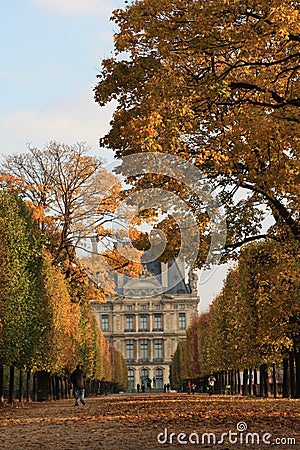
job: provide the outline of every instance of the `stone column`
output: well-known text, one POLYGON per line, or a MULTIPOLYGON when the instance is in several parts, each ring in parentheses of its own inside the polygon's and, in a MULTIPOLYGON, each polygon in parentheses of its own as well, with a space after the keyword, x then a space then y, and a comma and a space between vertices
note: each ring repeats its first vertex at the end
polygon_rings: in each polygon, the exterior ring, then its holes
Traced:
POLYGON ((151 311, 148 316, 148 321, 149 331, 152 332, 153 328, 153 314, 151 311))
POLYGON ((154 355, 154 345, 153 338, 151 339, 149 339, 149 359, 153 361, 154 355))
POLYGON ((168 288, 168 265, 165 263, 161 263, 161 268, 162 286, 164 289, 168 288))
POLYGON ((139 361, 140 357, 140 352, 139 339, 136 338, 134 341, 135 341, 136 353, 136 360, 139 361))

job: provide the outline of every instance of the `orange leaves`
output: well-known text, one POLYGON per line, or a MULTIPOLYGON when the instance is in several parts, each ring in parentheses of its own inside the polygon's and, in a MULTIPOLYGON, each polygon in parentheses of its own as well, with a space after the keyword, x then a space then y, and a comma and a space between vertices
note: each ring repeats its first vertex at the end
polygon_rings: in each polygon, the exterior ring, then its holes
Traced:
POLYGON ((0 175, 0 185, 2 189, 7 189, 12 191, 23 192, 25 189, 25 181, 22 177, 11 174, 4 174, 6 173, 0 175))
POLYGON ((39 223, 41 223, 45 221, 45 210, 43 205, 35 205, 31 202, 27 201, 26 203, 28 207, 32 210, 33 218, 39 223))
MULTIPOLYGON (((299 442, 299 407, 297 401, 287 400, 262 400, 253 398, 249 399, 229 396, 214 396, 209 398, 205 395, 167 394, 158 394, 109 396, 93 398, 88 397, 86 407, 75 411, 72 399, 67 400, 26 405, 22 408, 3 408, 3 415, 0 419, 0 427, 6 430, 0 443, 8 450, 16 448, 26 450, 31 447, 37 446, 53 450, 59 448, 85 448, 91 450, 98 450, 99 446, 106 449, 123 450, 139 449, 150 450, 157 448, 192 448, 203 447, 209 448, 208 433, 214 433, 219 442, 223 432, 226 436, 222 448, 230 448, 229 437, 229 430, 231 430, 231 441, 238 450, 243 450, 249 447, 245 442, 247 433, 250 441, 253 432, 262 440, 262 436, 268 437, 266 433, 270 433, 270 442, 287 442, 287 437, 294 437, 295 441, 299 442), (247 431, 238 435, 237 424, 244 420, 247 425, 247 431), (199 445, 181 445, 191 435, 191 442, 195 443, 198 434, 199 445), (161 443, 166 436, 166 444, 158 444, 157 438, 160 433, 161 443), (181 435, 181 444, 176 440, 180 433, 185 433, 186 436, 181 435), (202 434, 205 444, 201 445, 202 434), (78 441, 79 433, 82 447, 78 441), (237 443, 238 439, 243 444, 237 443)), ((252 448, 261 447, 253 444, 252 448)))
POLYGON ((106 261, 110 266, 112 271, 115 271, 123 274, 127 274, 133 276, 137 276, 141 273, 142 267, 140 260, 141 253, 133 247, 127 245, 120 249, 114 249, 113 251, 109 251, 105 252, 103 256, 104 256, 106 261))
POLYGON ((95 100, 103 105, 112 97, 120 103, 113 119, 111 131, 102 140, 103 145, 116 150, 118 158, 129 153, 158 151, 177 154, 197 165, 217 190, 223 194, 221 199, 237 230, 232 225, 230 232, 230 244, 242 245, 250 237, 258 235, 263 218, 258 219, 261 210, 271 211, 278 226, 299 240, 299 197, 298 190, 299 156, 299 48, 299 11, 293 2, 263 1, 259 6, 245 2, 236 3, 223 0, 216 2, 196 2, 140 0, 116 12, 114 18, 119 27, 116 37, 116 56, 104 62, 99 84, 95 89, 95 100), (249 199, 247 214, 237 208, 235 193, 249 199), (126 49, 130 57, 120 61, 121 52, 126 49), (235 217, 231 212, 234 205, 235 217))

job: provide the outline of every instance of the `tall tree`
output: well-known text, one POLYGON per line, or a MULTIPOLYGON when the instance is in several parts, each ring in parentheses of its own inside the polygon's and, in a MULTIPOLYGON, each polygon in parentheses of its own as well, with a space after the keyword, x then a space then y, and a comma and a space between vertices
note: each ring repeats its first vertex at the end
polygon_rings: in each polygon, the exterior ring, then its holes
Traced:
POLYGON ((41 314, 43 307, 40 292, 40 274, 42 266, 41 251, 42 247, 38 229, 29 208, 14 194, 0 192, 0 209, 1 257, 0 261, 1 267, 0 273, 1 281, 0 306, 1 315, 0 322, 0 365, 13 365, 20 368, 31 364, 35 349, 39 343, 43 322, 41 314))
POLYGON ((84 249, 84 240, 99 235, 108 235, 103 226, 106 222, 115 219, 114 212, 116 208, 116 196, 120 189, 120 182, 115 176, 105 170, 102 161, 88 154, 89 148, 85 143, 78 143, 74 145, 68 145, 52 141, 41 150, 28 144, 28 153, 6 156, 3 165, 6 177, 2 177, 8 186, 11 180, 6 181, 8 176, 14 176, 17 183, 22 185, 23 197, 29 200, 40 223, 42 231, 52 233, 52 250, 57 264, 67 257, 71 261, 75 259, 74 249, 80 246, 84 249))
POLYGON ((299 337, 300 299, 299 294, 300 278, 298 245, 287 249, 271 239, 265 242, 251 243, 241 251, 237 268, 229 272, 221 292, 214 300, 208 313, 196 318, 191 326, 187 331, 187 339, 178 350, 180 357, 174 357, 172 368, 173 373, 177 373, 177 377, 189 374, 194 377, 215 372, 242 369, 258 369, 263 366, 270 366, 274 362, 286 368, 286 363, 290 362, 292 373, 296 372, 296 388, 293 395, 299 397, 299 368, 300 342, 299 337))
POLYGON ((118 104, 109 133, 101 140, 102 144, 114 149, 118 157, 137 152, 167 152, 179 155, 191 161, 204 172, 219 195, 220 201, 225 205, 228 221, 227 250, 232 253, 242 244, 265 236, 261 226, 264 214, 272 215, 275 224, 267 233, 277 238, 299 240, 299 159, 298 155, 300 110, 299 60, 300 22, 299 6, 293 1, 264 0, 260 2, 244 0, 230 2, 223 0, 215 2, 184 0, 135 0, 124 9, 115 11, 113 17, 120 30, 115 34, 115 57, 104 60, 95 93, 95 100, 102 106, 116 98, 118 104), (126 59, 122 59, 122 52, 126 52, 126 59))
POLYGON ((95 298, 103 299, 105 291, 112 291, 112 271, 125 270, 133 274, 140 265, 130 262, 130 250, 127 259, 114 249, 114 235, 111 228, 113 222, 117 227, 126 217, 127 213, 126 208, 122 207, 121 183, 117 177, 104 169, 102 160, 89 155, 89 147, 84 143, 69 145, 52 141, 41 150, 28 144, 28 153, 6 156, 3 165, 3 173, 0 179, 2 186, 19 192, 33 210, 34 216, 39 223, 44 237, 44 241, 53 256, 53 265, 62 268, 66 276, 70 281, 71 296, 74 301, 79 301, 87 287, 90 277, 94 284, 94 294, 95 298), (95 253, 94 258, 85 258, 80 262, 77 255, 77 250, 95 253), (101 276, 96 277, 93 268, 93 260, 99 261, 101 276), (92 247, 86 244, 89 239, 100 242, 98 248, 92 247))

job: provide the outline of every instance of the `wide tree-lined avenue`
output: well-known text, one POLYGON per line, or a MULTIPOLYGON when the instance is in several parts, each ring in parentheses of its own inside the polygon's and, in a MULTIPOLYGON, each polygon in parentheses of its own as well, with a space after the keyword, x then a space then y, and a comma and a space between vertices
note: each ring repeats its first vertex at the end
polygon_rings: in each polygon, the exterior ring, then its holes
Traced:
POLYGON ((114 52, 103 60, 93 90, 98 106, 116 105, 109 129, 100 139, 101 148, 111 149, 121 165, 112 173, 106 170, 100 157, 92 156, 90 148, 83 142, 70 144, 51 140, 42 149, 27 143, 27 152, 4 157, 0 177, 0 449, 68 449, 146 450, 192 448, 244 449, 249 448, 300 448, 300 263, 299 243, 300 231, 299 198, 300 164, 300 3, 290 0, 131 0, 111 15, 117 27, 114 38, 114 52), (194 270, 210 268, 215 263, 233 264, 221 290, 206 312, 193 318, 183 302, 197 290, 194 270), (169 269, 177 263, 187 271, 173 277, 177 287, 185 277, 188 288, 173 295, 168 283, 168 272, 158 272, 163 292, 138 289, 120 291, 116 286, 121 276, 147 278, 157 261, 169 269), (87 405, 74 407, 70 374, 78 363, 82 365, 86 374, 87 405), (108 298, 116 303, 116 324, 107 313, 110 304, 102 305, 98 323, 91 309, 91 302, 104 302, 108 298), (157 363, 157 372, 149 378, 150 364, 157 363), (152 329, 152 305, 159 326, 152 329), (135 393, 146 382, 146 396, 135 393), (165 334, 172 337, 174 348, 166 341, 165 334), (182 333, 179 341, 175 341, 177 327, 182 333), (174 301, 174 311, 166 304, 174 301))

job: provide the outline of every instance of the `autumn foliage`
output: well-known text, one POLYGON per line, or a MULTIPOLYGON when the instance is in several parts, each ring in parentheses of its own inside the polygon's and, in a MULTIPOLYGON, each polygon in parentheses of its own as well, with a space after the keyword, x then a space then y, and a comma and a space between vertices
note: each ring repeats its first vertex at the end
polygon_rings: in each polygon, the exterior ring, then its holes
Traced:
MULTIPOLYGON (((207 190, 216 194, 218 205, 223 208, 226 216, 226 240, 222 257, 224 261, 239 258, 238 268, 229 274, 221 294, 217 297, 208 313, 196 319, 173 358, 172 373, 174 383, 216 372, 230 371, 233 378, 240 368, 250 373, 259 369, 264 379, 269 364, 281 364, 284 370, 286 395, 300 396, 299 328, 299 152, 300 94, 299 73, 300 12, 298 3, 288 0, 249 1, 135 0, 114 12, 112 18, 118 27, 115 37, 114 55, 103 60, 95 89, 95 102, 103 106, 114 100, 117 104, 109 132, 101 140, 101 144, 113 149, 121 162, 121 171, 135 189, 169 189, 186 202, 190 211, 196 218, 200 233, 199 251, 195 266, 202 268, 210 242, 210 222, 201 200, 187 191, 180 172, 175 169, 172 177, 150 173, 132 176, 126 165, 126 156, 134 154, 172 154, 192 163, 204 174, 207 190), (262 242, 253 246, 242 248, 252 242, 262 242)), ((156 227, 162 229, 170 240, 169 255, 178 251, 180 244, 173 222, 164 218, 156 227)))
MULTIPOLYGON (((160 152, 174 154, 193 163, 205 174, 210 189, 218 194, 220 204, 224 206, 227 218, 227 238, 224 257, 236 255, 236 250, 245 243, 269 236, 284 240, 288 237, 299 242, 299 123, 300 119, 299 56, 300 28, 299 6, 294 1, 234 1, 222 0, 215 2, 184 0, 136 0, 115 11, 112 18, 118 27, 115 37, 115 56, 103 60, 95 92, 95 101, 102 106, 115 99, 118 103, 109 132, 101 140, 101 144, 113 149, 118 159, 133 153, 160 152), (272 216, 275 224, 266 231, 262 225, 264 216, 272 216)), ((165 189, 166 181, 147 174, 143 177, 136 177, 135 183, 140 186, 151 186, 154 180, 165 189)), ((193 212, 201 211, 198 199, 189 206, 193 212)), ((199 222, 204 224, 208 217, 199 215, 199 222)), ((196 264, 201 265, 205 259, 200 256, 196 264)), ((174 189, 177 194, 182 195, 182 189, 174 189)))
MULTIPOLYGON (((0 256, 1 271, 0 318, 0 368, 3 375, 3 367, 14 367, 24 370, 29 374, 44 372, 58 376, 68 376, 78 362, 82 363, 89 379, 104 380, 126 388, 127 376, 124 361, 117 351, 113 349, 101 332, 89 307, 89 284, 82 273, 77 279, 73 276, 68 278, 62 269, 53 263, 53 255, 43 246, 44 238, 30 208, 15 193, 6 191, 0 192, 0 231, 1 235, 0 256)), ((1 400, 3 397, 3 378, 0 387, 1 400)))
POLYGON ((248 374, 276 364, 284 370, 284 396, 300 397, 299 375, 299 367, 300 345, 299 341, 300 309, 299 288, 300 284, 299 273, 299 255, 296 248, 282 249, 278 243, 268 241, 249 245, 241 253, 237 268, 230 271, 221 292, 214 300, 208 312, 196 317, 187 332, 187 338, 178 348, 174 356, 171 369, 173 383, 178 386, 183 380, 207 377, 211 373, 238 372, 246 370, 248 374))

